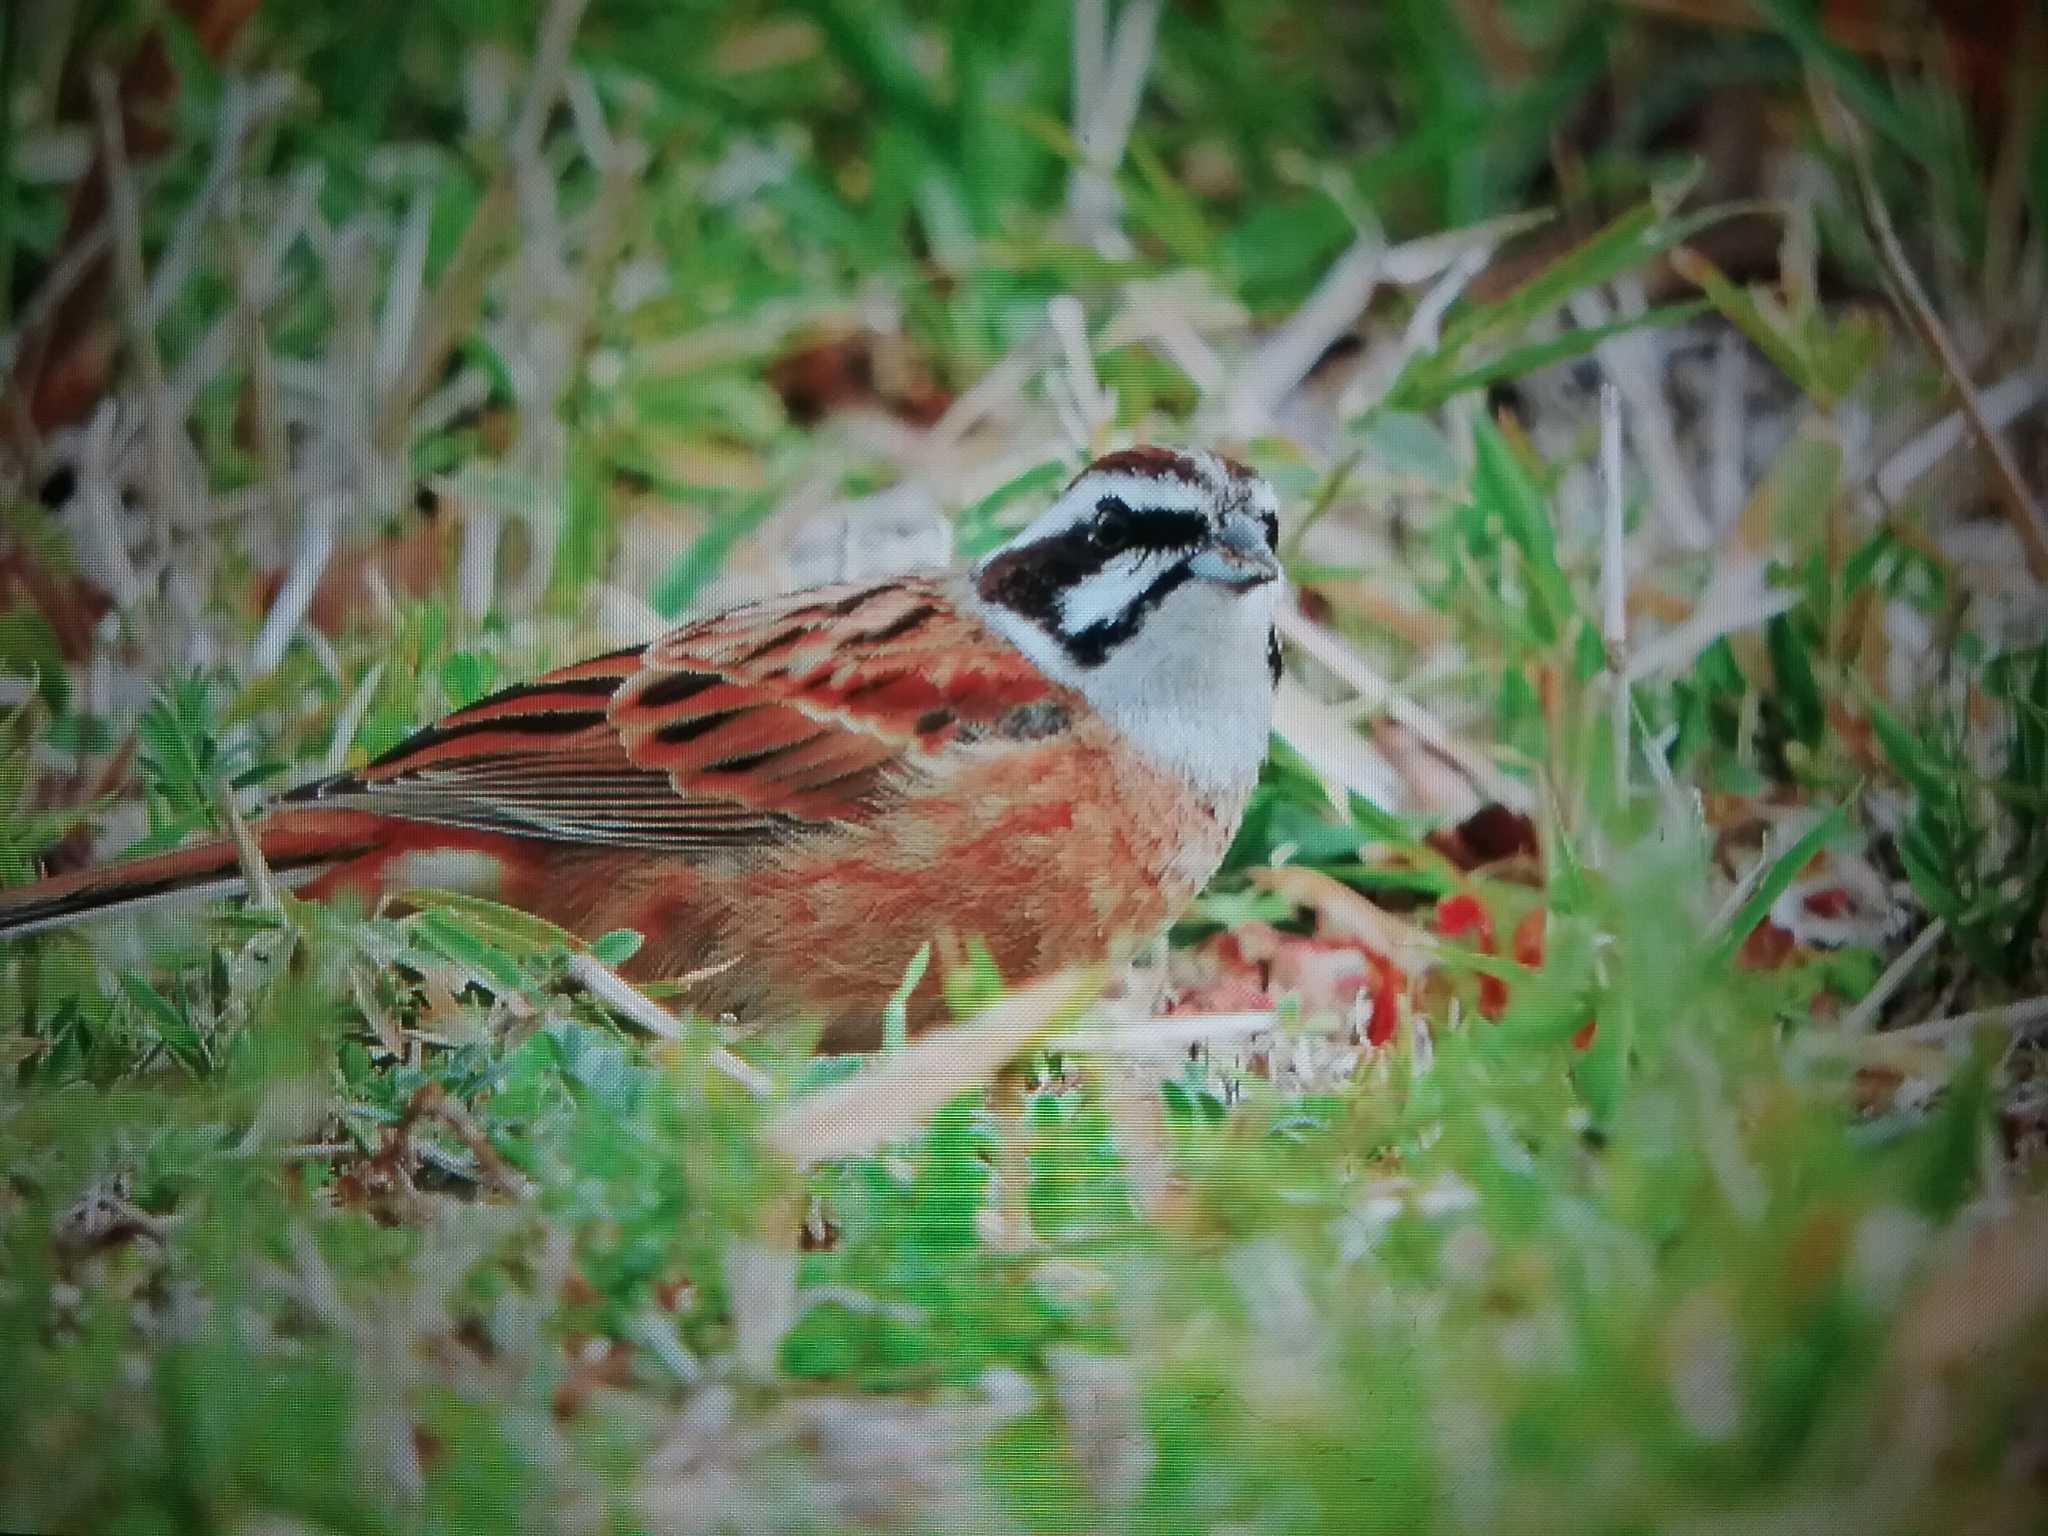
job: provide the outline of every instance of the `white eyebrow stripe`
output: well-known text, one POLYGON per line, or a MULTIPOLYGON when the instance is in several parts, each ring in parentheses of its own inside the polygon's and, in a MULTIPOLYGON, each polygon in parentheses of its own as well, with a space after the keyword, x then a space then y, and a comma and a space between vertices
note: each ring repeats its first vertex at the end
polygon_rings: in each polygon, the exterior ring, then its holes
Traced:
POLYGON ((1189 484, 1176 478, 1150 478, 1123 473, 1086 475, 1069 494, 1090 511, 1104 497, 1114 496, 1134 509, 1151 508, 1175 511, 1198 511, 1215 498, 1213 490, 1189 484))
POLYGON ((1117 497, 1135 510, 1149 509, 1186 513, 1203 513, 1212 500, 1212 492, 1176 480, 1151 478, 1123 473, 1087 473, 1039 518, 1013 536, 1002 548, 1019 548, 1063 535, 1096 514, 1097 503, 1107 497, 1117 497))
POLYGON ((1063 633, 1075 636, 1096 625, 1118 619, 1179 557, 1160 551, 1133 551, 1117 556, 1096 573, 1068 589, 1060 599, 1060 620, 1063 633))

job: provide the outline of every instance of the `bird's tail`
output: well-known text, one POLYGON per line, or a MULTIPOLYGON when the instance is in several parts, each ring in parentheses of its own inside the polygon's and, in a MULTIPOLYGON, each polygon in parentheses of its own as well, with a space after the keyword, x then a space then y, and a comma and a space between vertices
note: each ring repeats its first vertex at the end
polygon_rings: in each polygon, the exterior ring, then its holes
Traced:
MULTIPOLYGON (((0 892, 0 938, 13 938, 91 918, 168 904, 243 895, 248 883, 236 846, 228 839, 213 839, 165 852, 56 876, 0 892)), ((378 842, 366 819, 342 813, 288 811, 264 819, 252 829, 256 845, 278 886, 292 888, 312 882, 375 849, 378 842)))

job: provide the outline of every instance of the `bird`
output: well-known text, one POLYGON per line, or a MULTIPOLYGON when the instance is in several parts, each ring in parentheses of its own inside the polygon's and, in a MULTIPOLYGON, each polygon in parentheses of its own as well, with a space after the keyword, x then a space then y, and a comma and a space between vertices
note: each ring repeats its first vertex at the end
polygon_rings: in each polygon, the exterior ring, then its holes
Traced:
MULTIPOLYGON (((276 884, 310 900, 350 893, 367 903, 426 887, 463 889, 526 910, 585 940, 623 928, 643 936, 621 971, 630 979, 692 976, 691 1006, 745 1025, 788 1015, 813 1019, 820 1051, 859 1051, 880 1043, 884 1012, 920 951, 958 957, 978 942, 1008 980, 1127 955, 1189 907, 1226 855, 1265 759, 1282 656, 1275 619, 1285 589, 1274 488, 1247 466, 1211 451, 1142 445, 1104 454, 1079 472, 1041 515, 972 565, 813 587, 692 617, 655 640, 560 667, 462 706, 366 764, 288 790, 246 828, 276 884)), ((0 937, 173 900, 247 895, 246 856, 224 837, 0 891, 0 937)), ((915 1033, 947 1017, 937 966, 909 995, 904 1022, 915 1033)))

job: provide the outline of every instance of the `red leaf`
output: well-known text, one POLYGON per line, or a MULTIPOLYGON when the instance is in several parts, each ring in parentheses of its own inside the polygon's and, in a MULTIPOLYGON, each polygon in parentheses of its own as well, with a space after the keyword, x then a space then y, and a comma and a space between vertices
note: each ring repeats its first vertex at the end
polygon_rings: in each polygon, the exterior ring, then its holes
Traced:
POLYGON ((1468 893, 1458 893, 1443 899, 1437 907, 1435 917, 1438 932, 1447 938, 1461 938, 1470 935, 1483 951, 1490 953, 1494 951, 1494 936, 1491 916, 1478 898, 1468 893))
POLYGON ((1479 978, 1479 1011, 1490 1020, 1497 1020, 1505 1010, 1508 999, 1508 990, 1506 982, 1498 976, 1483 974, 1479 978))
POLYGON ((1393 1038, 1398 1022, 1398 997, 1407 984, 1405 975, 1390 960, 1372 954, 1373 973, 1372 986, 1372 1010, 1366 1026, 1366 1042, 1375 1047, 1385 1046, 1393 1038))

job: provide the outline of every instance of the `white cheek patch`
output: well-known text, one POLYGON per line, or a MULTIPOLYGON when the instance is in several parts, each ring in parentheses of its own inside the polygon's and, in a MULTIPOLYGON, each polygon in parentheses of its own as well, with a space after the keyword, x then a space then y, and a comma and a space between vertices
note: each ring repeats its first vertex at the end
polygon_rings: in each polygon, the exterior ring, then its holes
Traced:
POLYGON ((1177 556, 1166 552, 1134 551, 1117 556, 1094 575, 1082 581, 1061 596, 1060 622, 1063 633, 1074 636, 1100 623, 1116 620, 1172 566, 1177 556))

